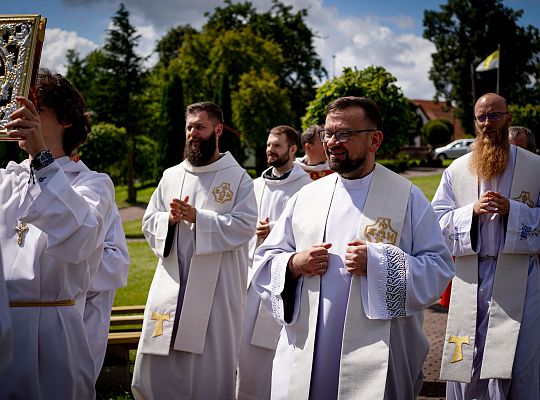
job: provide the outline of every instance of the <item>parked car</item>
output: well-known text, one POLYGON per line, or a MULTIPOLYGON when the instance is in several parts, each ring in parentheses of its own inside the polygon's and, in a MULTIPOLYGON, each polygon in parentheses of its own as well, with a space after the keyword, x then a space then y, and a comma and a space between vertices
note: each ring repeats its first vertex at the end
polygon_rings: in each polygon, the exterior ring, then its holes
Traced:
POLYGON ((452 142, 445 146, 436 148, 433 152, 433 158, 441 160, 446 159, 455 159, 460 157, 464 155, 471 150, 470 145, 474 143, 475 139, 459 139, 452 142))

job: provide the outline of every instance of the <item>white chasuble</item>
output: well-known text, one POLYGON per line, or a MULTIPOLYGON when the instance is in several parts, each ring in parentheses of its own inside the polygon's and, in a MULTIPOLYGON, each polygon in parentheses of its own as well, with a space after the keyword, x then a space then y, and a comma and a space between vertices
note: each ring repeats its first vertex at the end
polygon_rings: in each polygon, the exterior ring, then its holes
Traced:
MULTIPOLYGON (((177 333, 172 349, 197 354, 203 354, 208 324, 213 303, 215 290, 220 271, 222 252, 200 255, 194 254, 191 259, 185 294, 180 314, 177 333)), ((161 257, 154 277, 146 308, 140 350, 141 354, 168 355, 172 339, 174 322, 177 311, 177 304, 180 287, 179 267, 177 257, 161 257)), ((228 152, 224 159, 204 167, 198 167, 199 172, 216 172, 202 209, 214 211, 219 214, 230 212, 234 205, 240 182, 246 172, 232 159, 224 168, 218 169, 227 159, 228 152)), ((183 199, 188 195, 192 200, 195 196, 196 186, 187 187, 183 185, 187 165, 185 160, 174 172, 175 176, 169 177, 180 184, 162 197, 167 199, 178 198, 183 199)), ((177 253, 176 241, 173 241, 171 252, 177 253)))
MULTIPOLYGON (((502 250, 498 254, 494 254, 497 258, 487 333, 483 356, 480 379, 511 379, 512 371, 524 304, 527 284, 529 261, 530 254, 518 254, 502 250)), ((478 275, 478 254, 472 254, 464 256, 456 257, 456 276, 453 281, 451 299, 441 367, 441 379, 467 383, 471 382, 476 334, 478 275)), ((540 192, 540 181, 537 176, 538 166, 538 157, 518 148, 511 189, 510 199, 523 202, 530 207, 534 207, 533 199, 537 199, 540 192)), ((465 156, 455 161, 456 166, 452 168, 452 185, 457 208, 476 202, 480 194, 476 177, 470 173, 468 165, 471 156, 465 156)), ((454 240, 459 240, 456 233, 454 240)))
MULTIPOLYGON (((338 399, 382 399, 384 396, 389 353, 390 320, 369 320, 365 314, 362 300, 368 296, 362 293, 360 276, 352 276, 344 327, 339 382, 338 399)), ((359 224, 357 237, 368 242, 380 243, 399 244, 412 184, 378 164, 374 170, 366 201, 359 224)), ((288 399, 307 399, 309 395, 318 314, 321 279, 319 276, 303 276, 300 310, 296 324, 296 337, 292 375, 289 388, 288 399)), ((327 179, 327 184, 317 199, 301 195, 309 192, 300 192, 297 201, 297 212, 293 219, 293 231, 297 240, 297 250, 301 251, 316 243, 323 243, 328 216, 337 178, 327 179), (320 216, 313 221, 312 215, 320 216)))

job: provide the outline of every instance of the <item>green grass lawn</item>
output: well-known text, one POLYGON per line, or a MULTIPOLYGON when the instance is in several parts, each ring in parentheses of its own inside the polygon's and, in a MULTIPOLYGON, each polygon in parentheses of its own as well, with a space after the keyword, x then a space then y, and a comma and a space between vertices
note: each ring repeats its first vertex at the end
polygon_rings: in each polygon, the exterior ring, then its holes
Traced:
POLYGON ((144 236, 141 229, 142 229, 142 223, 141 219, 134 219, 136 220, 126 221, 122 223, 122 224, 126 238, 130 239, 137 238, 144 238, 144 236))
POLYGON ((425 195, 429 201, 431 201, 435 193, 441 179, 442 174, 436 174, 438 175, 426 176, 422 176, 410 178, 413 184, 419 187, 425 195))
POLYGON ((145 240, 128 241, 128 251, 131 259, 130 270, 128 277, 128 286, 118 289, 115 297, 114 306, 136 305, 145 304, 148 292, 157 263, 157 258, 154 254, 145 240))
MULTIPOLYGON (((149 183, 142 185, 136 185, 137 193, 136 197, 138 204, 146 204, 149 202, 150 198, 156 187, 156 183, 149 183)), ((115 185, 115 199, 117 204, 119 208, 124 208, 130 205, 127 201, 127 185, 115 185)))

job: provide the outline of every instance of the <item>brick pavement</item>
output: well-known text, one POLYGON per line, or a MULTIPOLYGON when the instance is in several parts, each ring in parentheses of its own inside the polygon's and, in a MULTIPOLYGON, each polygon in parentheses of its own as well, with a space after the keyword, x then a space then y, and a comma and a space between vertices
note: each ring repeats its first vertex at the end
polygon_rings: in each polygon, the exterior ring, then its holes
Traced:
POLYGON ((424 331, 429 341, 430 349, 423 368, 424 376, 424 383, 418 400, 426 400, 445 399, 445 382, 438 380, 446 326, 447 315, 448 309, 443 307, 437 303, 424 311, 424 331))

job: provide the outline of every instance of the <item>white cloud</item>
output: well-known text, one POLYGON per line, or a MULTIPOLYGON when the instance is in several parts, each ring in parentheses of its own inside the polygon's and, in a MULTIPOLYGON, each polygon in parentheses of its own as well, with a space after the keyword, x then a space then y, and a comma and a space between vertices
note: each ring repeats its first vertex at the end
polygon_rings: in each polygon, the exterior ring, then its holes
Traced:
POLYGON ((65 74, 67 70, 66 59, 66 52, 70 49, 74 49, 78 53, 81 58, 85 56, 91 51, 97 48, 97 44, 87 39, 80 36, 75 31, 65 31, 58 28, 50 28, 46 30, 45 39, 41 59, 40 66, 62 74, 65 74))
MULTIPOLYGON (((413 32, 418 22, 406 15, 399 15, 382 17, 374 15, 361 17, 341 14, 335 6, 326 6, 322 0, 282 0, 284 4, 293 5, 293 12, 303 8, 308 10, 307 24, 316 35, 314 46, 330 76, 335 72, 338 76, 344 67, 355 67, 361 70, 369 65, 379 65, 384 67, 398 79, 397 85, 401 87, 405 95, 411 98, 432 99, 435 90, 428 76, 428 72, 432 64, 431 55, 435 50, 434 45, 413 32)), ((146 56, 150 55, 155 47, 156 42, 166 31, 175 26, 189 24, 199 30, 206 21, 205 12, 211 12, 217 7, 226 7, 225 2, 214 0, 163 0, 158 1, 136 0, 124 0, 126 6, 130 13, 130 20, 142 36, 139 45, 139 54, 146 56)), ((259 12, 267 11, 271 4, 268 0, 252 0, 253 5, 259 12)), ((153 65, 157 56, 153 54, 147 65, 153 65)), ((64 0, 77 3, 81 0, 64 0)))

